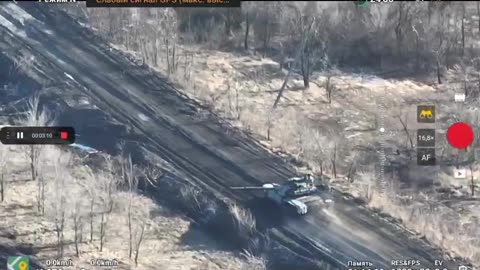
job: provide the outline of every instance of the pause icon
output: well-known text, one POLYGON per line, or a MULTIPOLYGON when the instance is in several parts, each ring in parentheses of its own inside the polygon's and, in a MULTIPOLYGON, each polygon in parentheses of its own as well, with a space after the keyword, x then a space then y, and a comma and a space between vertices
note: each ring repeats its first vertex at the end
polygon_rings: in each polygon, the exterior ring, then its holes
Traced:
POLYGON ((24 136, 23 132, 17 132, 16 134, 16 138, 19 139, 23 139, 24 137, 24 136))

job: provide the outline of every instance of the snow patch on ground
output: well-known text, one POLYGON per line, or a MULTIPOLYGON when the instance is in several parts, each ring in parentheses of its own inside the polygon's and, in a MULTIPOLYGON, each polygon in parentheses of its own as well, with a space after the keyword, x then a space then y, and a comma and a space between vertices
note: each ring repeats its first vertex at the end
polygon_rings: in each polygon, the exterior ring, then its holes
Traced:
POLYGON ((88 99, 86 98, 83 98, 79 99, 79 104, 82 105, 90 105, 90 103, 88 99))
POLYGON ((65 72, 64 71, 64 75, 73 81, 75 81, 76 83, 76 81, 73 77, 73 76, 65 72))
POLYGON ((81 26, 86 28, 90 28, 90 25, 88 23, 80 22, 76 22, 81 26))
POLYGON ((72 144, 70 144, 70 146, 78 149, 82 151, 86 152, 90 154, 98 153, 99 151, 91 147, 85 145, 74 143, 72 144))
POLYGON ((150 118, 143 114, 139 114, 138 116, 141 120, 147 122, 145 121, 150 121, 150 118))
POLYGON ((44 29, 43 32, 49 35, 53 35, 54 34, 53 31, 46 29, 44 29))

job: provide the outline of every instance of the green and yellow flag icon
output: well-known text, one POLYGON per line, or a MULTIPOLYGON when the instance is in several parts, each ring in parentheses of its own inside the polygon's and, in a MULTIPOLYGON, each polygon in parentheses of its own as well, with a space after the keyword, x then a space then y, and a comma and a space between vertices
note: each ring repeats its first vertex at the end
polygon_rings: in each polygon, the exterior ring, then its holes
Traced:
POLYGON ((9 256, 7 262, 7 270, 29 270, 29 258, 25 256, 9 256))

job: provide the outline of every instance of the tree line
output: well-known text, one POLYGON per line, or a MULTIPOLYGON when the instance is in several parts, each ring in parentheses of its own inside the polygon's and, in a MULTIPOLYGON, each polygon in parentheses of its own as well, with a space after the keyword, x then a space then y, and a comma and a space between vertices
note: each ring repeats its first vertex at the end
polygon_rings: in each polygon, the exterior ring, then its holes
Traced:
POLYGON ((194 44, 211 43, 218 47, 234 50, 241 48, 263 56, 277 57, 280 62, 290 61, 298 54, 298 69, 305 78, 305 86, 308 87, 308 76, 314 70, 332 66, 385 68, 406 65, 419 71, 431 68, 450 68, 460 61, 468 62, 476 60, 469 56, 474 55, 473 40, 478 38, 480 27, 480 8, 477 3, 467 2, 397 2, 385 4, 371 4, 365 7, 359 7, 354 1, 338 2, 242 2, 241 8, 115 9, 89 9, 85 11, 86 19, 97 29, 118 44, 123 44, 129 49, 141 52, 146 61, 158 65, 159 49, 169 56, 164 59, 174 62, 176 46, 180 44, 194 44))

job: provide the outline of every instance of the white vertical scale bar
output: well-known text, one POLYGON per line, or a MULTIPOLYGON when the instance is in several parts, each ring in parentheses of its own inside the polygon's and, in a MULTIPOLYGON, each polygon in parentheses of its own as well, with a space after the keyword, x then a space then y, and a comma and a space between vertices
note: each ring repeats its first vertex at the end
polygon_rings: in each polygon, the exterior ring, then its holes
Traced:
POLYGON ((385 193, 385 188, 386 184, 385 177, 385 164, 386 166, 385 143, 385 114, 386 110, 385 105, 385 89, 380 98, 378 106, 379 120, 379 132, 380 130, 379 139, 379 167, 380 167, 379 174, 378 185, 379 183, 379 192, 382 197, 385 193))

